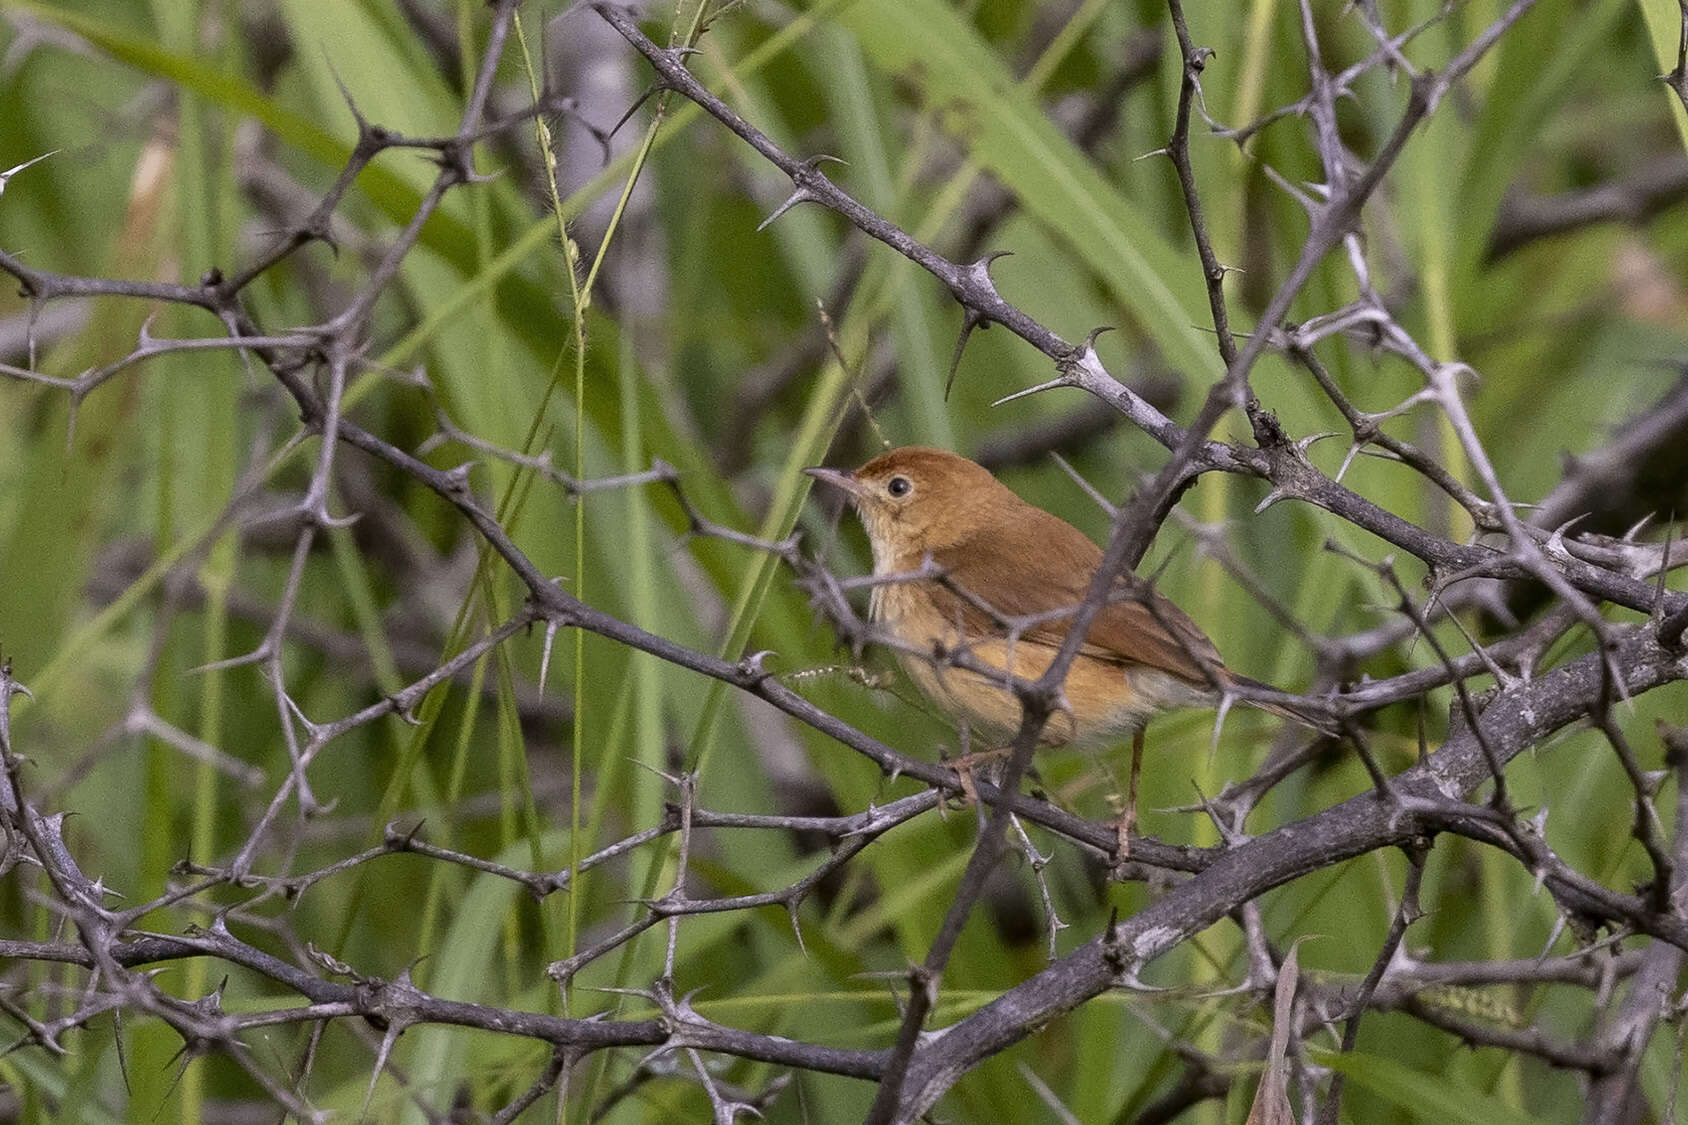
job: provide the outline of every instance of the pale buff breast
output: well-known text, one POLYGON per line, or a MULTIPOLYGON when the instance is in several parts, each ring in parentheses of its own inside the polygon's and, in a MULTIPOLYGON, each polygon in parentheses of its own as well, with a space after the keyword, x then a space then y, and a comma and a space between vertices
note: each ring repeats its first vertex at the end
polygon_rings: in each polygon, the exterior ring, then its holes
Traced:
MULTIPOLYGON (((947 665, 939 654, 960 650, 961 638, 957 623, 945 620, 913 583, 874 587, 869 613, 910 650, 898 651, 899 660, 912 679, 938 705, 991 737, 1008 739, 1020 726, 1023 711, 1017 696, 1000 682, 977 672, 947 665)), ((1071 709, 1050 717, 1040 741, 1048 745, 1107 742, 1141 725, 1149 716, 1165 708, 1201 704, 1209 694, 1167 673, 1143 666, 1127 667, 1116 662, 1079 658, 1069 667, 1064 690, 1071 709)), ((1022 680, 1035 680, 1046 671, 1058 651, 1049 645, 992 638, 973 645, 969 651, 975 662, 993 669, 1009 669, 1022 680)))

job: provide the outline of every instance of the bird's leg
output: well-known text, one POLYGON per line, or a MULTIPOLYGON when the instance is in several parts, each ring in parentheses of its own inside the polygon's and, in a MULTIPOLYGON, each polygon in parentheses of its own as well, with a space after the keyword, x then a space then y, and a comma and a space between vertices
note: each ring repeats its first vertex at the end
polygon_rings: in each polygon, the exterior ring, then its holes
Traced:
POLYGON ((975 756, 971 754, 966 754, 954 760, 952 764, 956 771, 963 796, 962 808, 971 808, 978 803, 978 795, 972 772, 973 763, 969 760, 975 756))
POLYGON ((1145 741, 1145 726, 1139 726, 1134 729, 1132 744, 1132 753, 1125 810, 1116 821, 1117 843, 1117 863, 1123 864, 1130 856, 1130 836, 1136 825, 1142 759, 1145 741))

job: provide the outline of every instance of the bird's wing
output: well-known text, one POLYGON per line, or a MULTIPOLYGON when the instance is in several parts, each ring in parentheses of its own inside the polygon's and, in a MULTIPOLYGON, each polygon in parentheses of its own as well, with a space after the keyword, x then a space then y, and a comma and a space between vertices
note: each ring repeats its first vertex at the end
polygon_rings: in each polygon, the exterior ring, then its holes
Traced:
MULTIPOLYGON (((933 561, 945 570, 951 581, 1005 617, 1024 617, 1080 607, 1102 556, 1099 548, 1076 528, 1044 510, 1024 504, 1011 520, 955 545, 933 553, 933 561)), ((1192 619, 1129 571, 1117 580, 1115 599, 1096 614, 1081 651, 1099 658, 1157 668, 1204 688, 1226 674, 1219 652, 1192 619)), ((956 620, 966 633, 1002 634, 1005 630, 988 612, 956 593, 941 588, 935 593, 947 619, 956 620)), ((1059 647, 1069 630, 1065 619, 1030 627, 1021 638, 1059 647)))

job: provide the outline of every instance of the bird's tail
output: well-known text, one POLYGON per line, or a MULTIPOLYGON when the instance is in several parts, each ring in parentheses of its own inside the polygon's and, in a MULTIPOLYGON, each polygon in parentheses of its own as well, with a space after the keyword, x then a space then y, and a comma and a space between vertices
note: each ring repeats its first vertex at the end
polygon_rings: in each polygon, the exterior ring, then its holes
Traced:
MULTIPOLYGON (((1242 702, 1271 714, 1291 720, 1328 737, 1340 737, 1343 730, 1332 715, 1314 701, 1292 702, 1252 697, 1240 694, 1236 697, 1242 702)), ((1286 694, 1269 684, 1233 672, 1229 678, 1229 685, 1246 689, 1250 692, 1270 693, 1279 696, 1286 694)))

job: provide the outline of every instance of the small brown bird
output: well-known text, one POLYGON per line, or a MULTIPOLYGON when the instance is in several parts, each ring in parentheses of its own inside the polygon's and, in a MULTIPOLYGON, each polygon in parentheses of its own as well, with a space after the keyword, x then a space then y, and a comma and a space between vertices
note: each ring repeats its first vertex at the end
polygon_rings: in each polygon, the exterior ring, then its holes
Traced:
MULTIPOLYGON (((876 577, 916 573, 929 558, 948 578, 881 583, 872 589, 870 615, 900 643, 899 660, 924 693, 957 718, 1002 740, 1019 728, 1023 709, 1013 692, 986 675, 945 664, 932 656, 964 650, 980 664, 1031 681, 1048 669, 1065 638, 1070 614, 1079 608, 1103 556, 1093 541, 1066 521, 1017 497, 985 468, 952 452, 913 446, 891 450, 852 472, 823 468, 806 469, 808 475, 845 491, 868 533, 876 577), (1000 618, 1037 619, 1012 637, 1000 618)), ((1156 713, 1176 707, 1219 705, 1227 689, 1266 687, 1226 668, 1215 645, 1189 617, 1135 574, 1120 575, 1114 599, 1097 613, 1067 674, 1063 692, 1068 709, 1051 716, 1042 734, 1043 744, 1095 744, 1132 732, 1140 755, 1142 726, 1156 713)), ((1318 721, 1274 704, 1257 705, 1317 727, 1318 721)), ((1139 760, 1133 755, 1133 806, 1139 760)))

